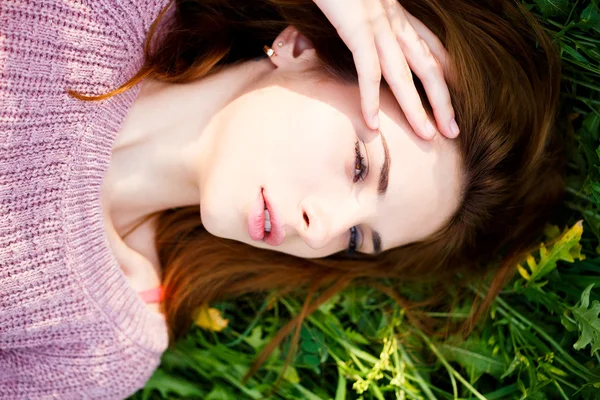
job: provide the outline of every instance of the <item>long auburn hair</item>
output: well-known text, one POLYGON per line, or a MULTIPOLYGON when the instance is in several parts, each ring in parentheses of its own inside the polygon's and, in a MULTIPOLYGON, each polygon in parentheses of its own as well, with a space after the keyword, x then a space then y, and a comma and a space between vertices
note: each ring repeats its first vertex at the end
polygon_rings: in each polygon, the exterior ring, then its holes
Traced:
MULTIPOLYGON (((172 340, 181 337, 191 326, 194 312, 200 305, 252 292, 306 295, 303 308, 260 353, 247 377, 254 373, 276 346, 315 309, 333 295, 353 284, 371 284, 400 302, 406 301, 393 290, 379 283, 382 277, 405 281, 430 280, 440 282, 460 271, 470 280, 488 275, 490 262, 498 254, 505 255, 498 262, 490 288, 485 298, 473 307, 467 329, 486 311, 495 296, 513 274, 515 264, 537 247, 545 224, 560 205, 564 190, 565 145, 567 139, 556 126, 559 105, 560 59, 558 51, 535 17, 515 0, 403 0, 401 5, 437 35, 447 50, 453 78, 447 80, 461 134, 455 140, 462 158, 465 179, 462 203, 447 224, 424 240, 388 250, 376 257, 362 256, 350 259, 340 254, 321 259, 303 259, 212 236, 201 225, 198 206, 164 210, 156 215, 156 244, 164 274, 166 297, 163 306, 172 340)), ((342 81, 357 83, 357 75, 352 55, 329 22, 311 0, 172 0, 152 24, 145 45, 145 63, 138 73, 120 87, 105 95, 85 96, 69 91, 71 95, 83 100, 102 100, 127 90, 147 78, 176 83, 185 83, 205 76, 228 64, 249 60, 261 55, 263 45, 268 44, 288 25, 293 25, 313 43, 325 72, 342 81), (159 43, 152 43, 157 26, 175 2, 173 18, 159 43)), ((423 103, 429 106, 417 78, 423 103)), ((297 343, 299 332, 297 328, 292 343, 297 343)))

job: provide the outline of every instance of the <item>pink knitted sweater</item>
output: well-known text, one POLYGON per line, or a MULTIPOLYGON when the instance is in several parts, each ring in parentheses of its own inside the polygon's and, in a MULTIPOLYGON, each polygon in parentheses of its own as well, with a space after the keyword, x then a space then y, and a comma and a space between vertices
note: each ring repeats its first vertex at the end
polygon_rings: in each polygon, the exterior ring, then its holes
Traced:
POLYGON ((140 86, 110 99, 98 102, 83 102, 67 96, 66 88, 85 94, 102 94, 114 89, 134 75, 143 62, 143 43, 150 26, 168 0, 0 0, 0 399, 47 398, 73 399, 92 398, 118 399, 126 397, 142 387, 157 366, 168 341, 164 317, 146 308, 144 302, 132 288, 113 257, 104 233, 100 200, 101 184, 110 160, 112 144, 128 111, 139 92, 140 86))

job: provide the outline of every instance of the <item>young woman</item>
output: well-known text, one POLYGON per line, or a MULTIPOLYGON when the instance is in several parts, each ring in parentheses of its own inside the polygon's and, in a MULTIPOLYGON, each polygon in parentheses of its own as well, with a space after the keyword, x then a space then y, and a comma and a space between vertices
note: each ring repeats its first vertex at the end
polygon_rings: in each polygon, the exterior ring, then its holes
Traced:
POLYGON ((384 1, 368 21, 388 20, 386 29, 374 22, 371 36, 386 84, 379 95, 379 121, 373 120, 373 91, 364 72, 377 70, 362 65, 361 50, 347 24, 324 16, 340 15, 324 1, 294 0, 181 0, 173 4, 120 2, 63 3, 42 11, 33 5, 3 7, 0 25, 6 31, 2 62, 0 223, 0 394, 4 397, 78 396, 124 397, 144 384, 169 341, 186 332, 198 305, 227 297, 276 289, 283 293, 309 289, 303 316, 348 284, 386 278, 440 280, 461 269, 474 277, 482 275, 481 266, 499 251, 506 255, 489 298, 497 291, 514 262, 534 245, 562 192, 563 141, 555 127, 560 73, 558 53, 533 16, 515 1, 423 0, 401 2, 403 8, 384 1), (419 32, 418 47, 402 44, 402 35, 390 46, 390 32, 419 32), (412 89, 406 67, 396 78, 395 65, 409 65, 421 80, 412 89), (422 116, 412 94, 417 92, 427 111, 422 116), (437 126, 439 133, 431 140, 426 121, 437 126), (323 294, 314 301, 310 295, 323 288, 323 294))

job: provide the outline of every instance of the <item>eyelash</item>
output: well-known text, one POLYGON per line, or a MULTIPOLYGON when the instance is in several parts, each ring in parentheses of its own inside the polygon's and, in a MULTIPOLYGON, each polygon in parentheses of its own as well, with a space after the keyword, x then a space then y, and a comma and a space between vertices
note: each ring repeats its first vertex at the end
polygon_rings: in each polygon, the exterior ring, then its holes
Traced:
MULTIPOLYGON (((355 157, 354 172, 359 174, 354 176, 353 181, 355 183, 361 180, 361 181, 365 179, 368 169, 364 162, 364 158, 361 153, 359 143, 359 141, 355 141, 355 157)), ((356 226, 350 227, 350 237, 349 244, 347 250, 348 255, 351 256, 356 252, 356 248, 358 243, 358 237, 360 236, 360 232, 356 226)))
POLYGON ((356 251, 357 246, 358 242, 359 232, 358 227, 354 226, 350 228, 350 237, 349 244, 347 250, 348 257, 349 256, 353 256, 356 251))
POLYGON ((355 143, 355 159, 354 172, 359 171, 359 174, 354 176, 354 180, 355 184, 358 180, 364 180, 366 176, 367 171, 367 167, 364 162, 364 158, 361 153, 358 140, 355 143))

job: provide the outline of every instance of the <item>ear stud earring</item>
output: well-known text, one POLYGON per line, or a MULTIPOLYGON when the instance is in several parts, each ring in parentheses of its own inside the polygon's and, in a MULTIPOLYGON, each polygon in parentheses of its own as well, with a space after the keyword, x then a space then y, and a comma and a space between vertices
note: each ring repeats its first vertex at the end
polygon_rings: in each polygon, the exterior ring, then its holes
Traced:
POLYGON ((282 43, 281 41, 276 44, 280 47, 284 46, 283 45, 283 41, 282 43))
POLYGON ((263 48, 263 51, 268 55, 266 56, 271 57, 275 55, 275 51, 271 48, 269 46, 265 45, 263 48))

